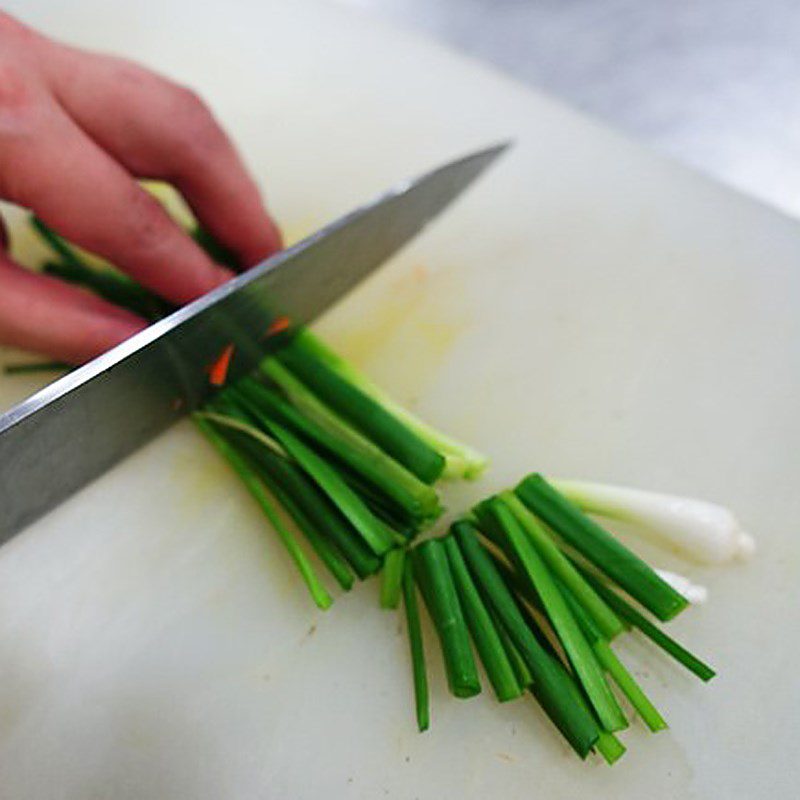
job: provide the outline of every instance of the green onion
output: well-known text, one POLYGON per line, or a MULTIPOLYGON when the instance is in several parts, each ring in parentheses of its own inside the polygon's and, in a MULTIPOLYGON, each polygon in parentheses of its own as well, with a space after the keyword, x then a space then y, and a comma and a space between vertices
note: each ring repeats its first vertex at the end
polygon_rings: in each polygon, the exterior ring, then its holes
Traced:
POLYGON ((70 365, 66 363, 58 361, 52 361, 48 362, 34 362, 20 363, 4 365, 3 369, 4 373, 10 375, 29 374, 42 372, 65 371, 72 369, 70 365))
POLYGON ((423 542, 413 550, 415 573, 427 607, 433 620, 441 645, 450 692, 456 697, 467 698, 480 693, 481 686, 469 641, 469 635, 449 566, 444 546, 441 540, 434 539, 423 542))
POLYGON ((607 641, 600 639, 592 646, 599 662, 608 672, 631 703, 641 718, 652 732, 666 729, 668 725, 625 666, 620 660, 607 641))
POLYGON ((273 421, 269 421, 268 430, 341 511, 376 555, 382 555, 394 545, 394 537, 390 530, 378 519, 372 513, 357 494, 353 492, 337 471, 286 428, 273 421))
POLYGON ((526 533, 533 542, 539 554, 552 572, 570 591, 596 622, 605 637, 611 639, 623 631, 624 627, 617 616, 592 588, 560 550, 549 534, 539 523, 535 517, 523 504, 513 492, 503 492, 500 497, 510 509, 526 533))
POLYGON ((398 607, 400 596, 402 579, 406 557, 406 552, 404 548, 396 548, 389 551, 384 558, 380 596, 380 604, 382 608, 393 609, 398 607))
POLYGON ((498 701, 505 702, 520 697, 521 691, 515 673, 494 623, 470 575, 457 543, 452 537, 448 536, 443 540, 451 572, 459 599, 469 630, 498 701))
POLYGON ((208 254, 211 259, 217 263, 228 267, 234 271, 241 271, 242 266, 237 255, 231 250, 222 244, 205 229, 196 224, 190 231, 190 235, 201 248, 208 254))
MULTIPOLYGON (((275 392, 251 378, 244 378, 237 383, 235 388, 247 406, 256 414, 263 414, 289 427, 310 443, 317 445, 378 488, 415 518, 423 519, 434 518, 441 513, 438 495, 431 487, 423 483, 354 429, 330 413, 323 417, 318 406, 313 415, 308 413, 308 396, 300 409, 293 407, 275 392)), ((282 384, 287 385, 287 377, 294 382, 292 402, 296 404, 300 392, 297 380, 278 362, 269 359, 262 369, 271 376, 282 370, 282 384)))
POLYGON ((533 689, 536 697, 550 718, 580 757, 585 758, 598 740, 599 729, 588 709, 575 701, 570 677, 559 661, 545 650, 526 623, 511 593, 486 552, 479 542, 474 526, 463 519, 452 526, 453 534, 476 582, 522 656, 533 677, 533 689))
MULTIPOLYGON (((320 559, 343 589, 348 592, 353 586, 354 578, 347 561, 317 527, 305 510, 303 506, 279 479, 275 478, 273 471, 258 468, 263 461, 258 460, 252 464, 261 478, 304 535, 320 559)), ((292 470, 293 466, 277 455, 271 456, 278 461, 283 461, 287 470, 292 470)))
POLYGON ((324 532, 344 555, 358 576, 363 579, 378 570, 380 562, 361 537, 317 485, 298 468, 284 457, 284 452, 277 443, 261 430, 250 425, 250 419, 242 409, 231 402, 228 392, 223 392, 207 405, 212 411, 196 412, 195 416, 208 419, 234 431, 231 435, 238 436, 237 445, 259 469, 259 473, 280 483, 297 501, 319 530, 324 532))
POLYGON ((380 561, 327 497, 299 468, 271 450, 254 441, 242 440, 236 444, 257 467, 262 477, 271 476, 272 480, 280 484, 284 491, 290 495, 295 505, 301 508, 312 526, 332 542, 345 558, 359 578, 363 579, 376 572, 380 566, 380 561))
POLYGON ((667 728, 666 722, 613 650, 595 622, 563 583, 558 583, 563 595, 591 646, 599 663, 613 679, 651 731, 655 732, 667 728))
POLYGON ((373 399, 315 357, 311 357, 304 349, 291 342, 276 354, 277 358, 297 377, 316 393, 325 398, 326 403, 346 419, 382 449, 425 483, 432 484, 441 476, 445 466, 445 459, 373 399))
POLYGON ((408 634, 411 654, 417 723, 420 732, 427 730, 429 726, 429 696, 422 633, 416 594, 412 558, 405 558, 404 565, 402 587, 408 634))
POLYGON ((591 648, 582 633, 545 563, 510 509, 498 496, 482 504, 488 514, 492 515, 505 535, 509 550, 520 570, 535 589, 551 623, 586 693, 604 728, 610 731, 620 730, 627 727, 627 722, 603 675, 591 648))
POLYGON ((506 631, 505 627, 499 621, 493 609, 489 608, 488 609, 494 623, 495 628, 499 636, 515 675, 518 685, 521 690, 529 687, 533 683, 533 678, 526 664, 524 659, 506 631))
POLYGON ((29 221, 33 229, 47 245, 69 265, 75 267, 85 267, 85 265, 75 249, 64 239, 56 233, 39 218, 35 216, 30 216, 29 221))
POLYGON ((314 356, 369 396, 404 424, 433 449, 444 456, 446 464, 442 477, 473 479, 478 477, 485 469, 488 463, 486 457, 467 445, 447 436, 432 427, 395 401, 351 364, 337 354, 306 328, 299 331, 295 340, 295 346, 303 348, 310 355, 314 356))
POLYGON ((263 484, 245 461, 237 452, 212 426, 208 421, 195 415, 195 422, 200 430, 237 473, 252 496, 256 501, 278 534, 291 557, 294 561, 317 606, 324 610, 332 605, 332 599, 316 574, 315 570, 292 533, 286 528, 272 504, 263 484))
POLYGON ((598 751, 609 765, 613 765, 617 760, 623 756, 626 751, 625 745, 612 733, 601 729, 596 745, 598 751))
POLYGON ((553 488, 540 474, 534 473, 525 478, 514 490, 524 504, 585 557, 662 620, 669 620, 687 606, 687 600, 659 577, 648 565, 553 488))
POLYGON ((699 678, 705 682, 709 681, 716 675, 715 671, 649 620, 617 593, 605 585, 587 570, 582 570, 584 575, 598 592, 621 617, 637 628, 652 641, 699 678))

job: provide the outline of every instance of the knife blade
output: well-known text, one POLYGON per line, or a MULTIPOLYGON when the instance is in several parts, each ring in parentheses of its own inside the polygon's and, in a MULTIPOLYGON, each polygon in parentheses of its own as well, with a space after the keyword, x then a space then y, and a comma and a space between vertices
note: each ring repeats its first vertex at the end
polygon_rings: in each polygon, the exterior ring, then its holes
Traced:
POLYGON ((398 185, 369 204, 359 208, 151 326, 111 350, 47 386, 0 417, 0 544, 203 403, 212 390, 205 367, 230 343, 236 347, 229 378, 249 372, 269 350, 264 331, 278 315, 288 317, 296 326, 311 322, 404 245, 470 185, 509 146, 502 143, 451 162, 417 178, 398 185))

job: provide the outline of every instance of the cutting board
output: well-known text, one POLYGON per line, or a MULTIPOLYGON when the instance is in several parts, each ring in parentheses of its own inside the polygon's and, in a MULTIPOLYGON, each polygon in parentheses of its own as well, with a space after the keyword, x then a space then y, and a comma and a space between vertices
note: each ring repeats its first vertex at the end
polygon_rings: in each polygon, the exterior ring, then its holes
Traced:
MULTIPOLYGON (((500 707, 486 694, 467 702, 448 697, 436 656, 432 658, 432 730, 416 734, 402 620, 378 608, 375 584, 361 585, 325 613, 316 611, 278 543, 241 487, 189 425, 181 423, 0 550, 0 794, 9 800, 331 798, 576 798, 710 798, 797 797, 800 769, 794 753, 800 728, 799 499, 800 231, 796 223, 660 158, 552 101, 461 57, 362 15, 326 3, 141 1, 137 3, 12 1, 9 9, 60 38, 133 56, 201 90, 231 130, 292 239, 311 230, 392 183, 472 148, 509 137, 517 143, 512 153, 423 237, 320 322, 325 336, 396 395, 436 424, 488 451, 494 464, 483 481, 444 488, 447 505, 454 510, 536 468, 556 475, 603 480, 709 498, 732 506, 760 544, 751 564, 704 570, 643 547, 657 564, 681 569, 710 587, 710 604, 690 610, 671 626, 718 669, 719 677, 706 687, 631 636, 621 652, 670 722, 670 731, 651 737, 638 722, 623 737, 630 752, 614 768, 575 759, 530 699, 500 707)), ((6 406, 35 387, 31 379, 5 377, 0 384, 0 399, 6 406)))

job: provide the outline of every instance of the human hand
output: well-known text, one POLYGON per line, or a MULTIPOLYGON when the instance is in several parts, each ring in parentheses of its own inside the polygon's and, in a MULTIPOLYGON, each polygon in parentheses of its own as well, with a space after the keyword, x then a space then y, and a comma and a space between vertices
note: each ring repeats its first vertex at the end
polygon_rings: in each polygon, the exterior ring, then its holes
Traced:
MULTIPOLYGON (((257 189, 231 143, 207 107, 193 92, 124 59, 81 51, 46 38, 0 11, 0 197, 33 210, 46 224, 75 243, 111 261, 147 287, 175 303, 189 302, 228 279, 231 273, 214 264, 204 252, 137 183, 136 178, 158 178, 176 186, 203 226, 241 259, 242 266, 250 266, 281 247, 280 233, 264 208, 257 189)), ((145 327, 145 321, 79 288, 21 268, 5 253, 5 233, 0 219, 0 341, 74 363, 86 361, 145 327)))

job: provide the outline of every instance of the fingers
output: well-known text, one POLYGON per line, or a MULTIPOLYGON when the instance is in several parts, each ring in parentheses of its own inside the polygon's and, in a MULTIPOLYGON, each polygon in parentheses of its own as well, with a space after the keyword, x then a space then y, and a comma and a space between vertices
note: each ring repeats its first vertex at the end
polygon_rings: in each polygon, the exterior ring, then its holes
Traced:
POLYGON ((128 173, 95 143, 51 99, 26 104, 14 117, 13 129, 0 130, 0 195, 21 205, 34 209, 45 222, 67 238, 106 258, 158 293, 176 303, 189 301, 219 285, 230 277, 230 273, 217 266, 168 216, 155 199, 138 186, 128 173))
POLYGON ((74 364, 83 363, 126 339, 146 326, 145 321, 86 292, 56 279, 30 272, 13 263, 8 257, 0 252, 0 342, 39 353, 74 364))
POLYGON ((90 54, 59 46, 45 68, 58 100, 89 135, 137 176, 165 179, 179 189, 203 225, 221 242, 239 256, 243 266, 250 266, 281 247, 280 233, 266 211, 257 189, 232 144, 209 110, 195 94, 141 67, 120 59, 90 54))

